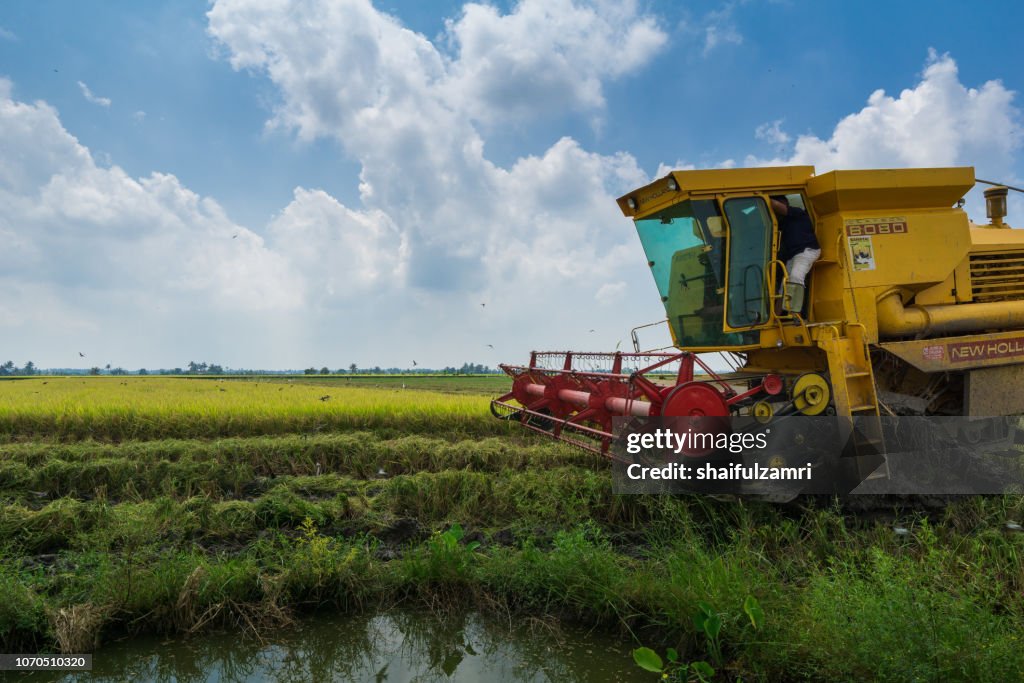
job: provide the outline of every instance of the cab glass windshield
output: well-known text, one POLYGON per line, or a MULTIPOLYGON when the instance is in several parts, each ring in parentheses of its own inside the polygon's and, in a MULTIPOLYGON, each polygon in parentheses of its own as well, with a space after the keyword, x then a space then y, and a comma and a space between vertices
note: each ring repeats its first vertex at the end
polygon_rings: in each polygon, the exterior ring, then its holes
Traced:
POLYGON ((636 221, 636 227, 667 314, 677 345, 683 348, 736 346, 757 343, 757 333, 723 333, 725 294, 725 225, 713 200, 689 200, 672 206, 653 216, 636 221))

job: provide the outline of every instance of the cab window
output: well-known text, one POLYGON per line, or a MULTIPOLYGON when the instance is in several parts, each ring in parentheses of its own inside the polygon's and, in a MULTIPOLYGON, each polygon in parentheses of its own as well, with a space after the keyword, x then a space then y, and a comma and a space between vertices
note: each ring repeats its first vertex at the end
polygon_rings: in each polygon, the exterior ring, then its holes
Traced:
POLYGON ((729 230, 726 306, 726 320, 729 327, 740 328, 763 325, 768 322, 771 300, 768 276, 768 265, 772 258, 771 252, 773 223, 765 201, 759 197, 742 197, 725 200, 723 207, 729 230))

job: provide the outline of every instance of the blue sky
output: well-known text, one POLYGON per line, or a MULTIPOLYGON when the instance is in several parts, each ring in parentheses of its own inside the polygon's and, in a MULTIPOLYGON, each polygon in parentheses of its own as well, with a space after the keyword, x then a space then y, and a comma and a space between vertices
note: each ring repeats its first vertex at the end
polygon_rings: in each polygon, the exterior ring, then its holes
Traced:
POLYGON ((379 3, 353 2, 40 2, 0 4, 0 200, 0 236, 10 246, 0 258, 0 357, 47 366, 76 365, 80 349, 99 362, 129 367, 174 366, 201 359, 232 366, 280 367, 488 363, 523 360, 532 347, 611 349, 633 326, 658 319, 661 312, 631 225, 618 215, 612 199, 669 167, 814 163, 822 170, 838 167, 975 164, 979 177, 1021 182, 1021 58, 1010 29, 1024 14, 1016 2, 989 3, 981 13, 959 3, 665 2, 379 3))

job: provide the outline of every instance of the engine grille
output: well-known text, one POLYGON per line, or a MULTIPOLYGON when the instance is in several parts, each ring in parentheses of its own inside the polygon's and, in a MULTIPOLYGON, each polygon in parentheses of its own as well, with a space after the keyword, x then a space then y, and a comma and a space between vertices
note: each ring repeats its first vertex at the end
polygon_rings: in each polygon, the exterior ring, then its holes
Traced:
POLYGON ((986 302, 1024 299, 1024 253, 980 254, 970 255, 970 270, 972 297, 975 302, 986 302))

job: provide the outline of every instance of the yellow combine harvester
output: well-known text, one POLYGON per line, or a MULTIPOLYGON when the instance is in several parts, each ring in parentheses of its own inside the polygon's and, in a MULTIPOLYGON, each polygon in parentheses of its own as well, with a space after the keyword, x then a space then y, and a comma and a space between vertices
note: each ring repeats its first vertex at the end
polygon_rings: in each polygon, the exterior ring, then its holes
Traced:
MULTIPOLYGON (((889 415, 999 416, 1024 413, 1024 233, 1005 225, 1007 187, 995 186, 985 192, 989 225, 970 223, 961 200, 975 184, 974 168, 835 171, 817 176, 810 165, 772 168, 676 171, 617 200, 624 215, 633 219, 664 306, 676 353, 534 353, 528 366, 501 366, 514 379, 511 391, 491 403, 494 414, 607 455, 613 437, 612 418, 623 416, 751 416, 764 423, 780 415, 836 415, 853 419, 889 415), (806 304, 779 258, 779 220, 771 197, 807 211, 822 252, 806 278, 806 304), (731 362, 732 372, 718 372, 705 354, 731 362)), ((877 444, 857 443, 858 452, 878 452, 877 444)), ((872 442, 872 429, 865 429, 860 441, 872 442)))

